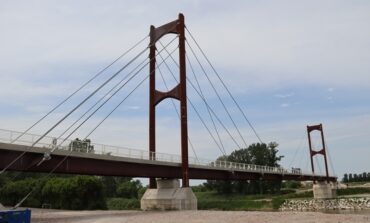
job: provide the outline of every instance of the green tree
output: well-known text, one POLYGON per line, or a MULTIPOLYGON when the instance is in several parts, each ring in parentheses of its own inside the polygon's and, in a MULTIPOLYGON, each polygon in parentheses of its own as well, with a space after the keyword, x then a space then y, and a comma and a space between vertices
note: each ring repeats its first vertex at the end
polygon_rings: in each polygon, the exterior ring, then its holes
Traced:
POLYGON ((125 198, 138 198, 138 193, 139 191, 142 187, 141 182, 138 180, 129 180, 131 181, 126 181, 122 182, 117 186, 117 190, 116 192, 117 196, 125 198))
POLYGON ((359 178, 357 174, 355 173, 353 176, 353 181, 356 182, 360 179, 359 178))
MULTIPOLYGON (((260 165, 268 166, 273 167, 279 167, 279 162, 284 156, 278 156, 278 151, 277 149, 278 145, 275 141, 268 144, 262 143, 251 144, 248 148, 236 150, 227 156, 218 157, 217 161, 226 161, 240 163, 260 165)), ((233 192, 245 194, 268 193, 276 193, 280 191, 281 185, 281 181, 276 182, 260 180, 255 181, 248 181, 250 182, 242 181, 208 181, 205 185, 207 188, 215 190, 220 193, 233 193, 233 192)))
POLYGON ((106 207, 102 181, 98 177, 86 176, 77 176, 69 178, 53 178, 49 180, 42 189, 42 195, 44 202, 50 204, 53 208, 72 209, 105 209, 106 207))
POLYGON ((342 181, 342 182, 347 183, 349 181, 348 176, 348 175, 349 174, 345 173, 343 178, 342 181))

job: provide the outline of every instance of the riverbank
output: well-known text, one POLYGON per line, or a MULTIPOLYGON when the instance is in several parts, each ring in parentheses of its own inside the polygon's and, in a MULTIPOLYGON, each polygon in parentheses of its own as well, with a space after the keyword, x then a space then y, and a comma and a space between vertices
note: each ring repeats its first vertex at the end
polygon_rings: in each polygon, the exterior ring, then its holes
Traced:
POLYGON ((310 212, 266 212, 244 211, 171 211, 167 212, 157 211, 150 212, 136 211, 66 211, 56 210, 34 209, 32 211, 32 223, 44 223, 48 222, 59 223, 103 223, 107 222, 114 223, 138 222, 145 223, 153 222, 170 223, 174 222, 181 223, 211 223, 215 222, 232 223, 257 222, 270 222, 279 223, 296 222, 309 223, 316 222, 335 223, 342 222, 361 223, 370 222, 370 215, 345 214, 330 214, 310 212))
POLYGON ((323 200, 313 199, 305 199, 287 200, 281 205, 280 210, 285 211, 313 211, 336 210, 363 210, 367 209, 370 210, 370 197, 360 197, 358 198, 343 198, 323 200))

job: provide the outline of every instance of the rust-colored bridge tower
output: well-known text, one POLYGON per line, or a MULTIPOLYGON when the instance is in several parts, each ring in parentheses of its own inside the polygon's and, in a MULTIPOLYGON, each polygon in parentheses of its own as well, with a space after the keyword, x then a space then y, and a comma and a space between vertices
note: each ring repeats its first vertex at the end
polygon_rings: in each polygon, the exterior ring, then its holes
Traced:
MULTIPOLYGON (((155 161, 156 143, 156 123, 155 125, 156 116, 155 107, 163 100, 167 98, 173 98, 180 101, 181 132, 181 146, 182 168, 182 187, 189 187, 188 148, 188 136, 187 113, 186 75, 185 40, 185 27, 183 14, 179 14, 178 19, 156 28, 151 25, 150 32, 150 52, 149 56, 150 62, 150 66, 149 103, 149 150, 151 159, 155 161), (155 43, 166 34, 174 34, 178 35, 179 43, 179 69, 180 81, 178 85, 168 92, 163 92, 156 90, 155 82, 156 78, 155 72, 156 66, 156 48, 155 43)), ((154 178, 150 178, 149 187, 152 188, 156 188, 156 183, 154 178)))
POLYGON ((323 155, 325 163, 325 167, 327 180, 329 183, 329 174, 328 169, 326 152, 326 148, 323 130, 322 124, 317 125, 307 126, 308 139, 310 152, 311 165, 312 169, 312 170, 313 175, 315 171, 314 169, 314 165, 313 158, 315 155, 323 155), (317 151, 313 150, 311 136, 311 132, 316 130, 319 131, 320 131, 321 135, 322 147, 323 148, 317 151))

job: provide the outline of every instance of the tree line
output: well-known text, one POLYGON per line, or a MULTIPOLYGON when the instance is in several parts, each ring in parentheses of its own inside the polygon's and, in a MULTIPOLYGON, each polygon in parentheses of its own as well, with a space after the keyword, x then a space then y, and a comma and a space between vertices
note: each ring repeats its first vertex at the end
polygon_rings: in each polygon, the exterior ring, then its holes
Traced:
POLYGON ((365 172, 357 174, 355 173, 345 173, 343 177, 342 182, 346 183, 351 182, 369 182, 370 180, 370 172, 367 173, 365 172))
MULTIPOLYGON (((260 143, 252 144, 246 148, 233 151, 230 155, 222 156, 217 159, 217 161, 225 161, 258 165, 274 167, 280 167, 279 162, 283 157, 278 155, 278 144, 275 142, 268 143, 270 144, 260 143)), ((279 193, 282 185, 282 181, 267 181, 260 179, 261 180, 241 181, 230 181, 208 180, 204 185, 206 190, 214 190, 220 193, 227 194, 231 193, 248 194, 274 194, 279 193)))
POLYGON ((28 207, 35 207, 39 208, 44 207, 59 209, 69 209, 73 210, 92 209, 107 209, 106 201, 108 198, 117 197, 131 199, 137 199, 145 192, 145 188, 141 185, 140 181, 131 178, 119 177, 108 177, 89 176, 53 175, 48 178, 44 178, 45 174, 37 173, 25 173, 21 177, 13 178, 19 174, 15 172, 8 172, 0 176, 0 203, 7 206, 14 206, 31 191, 32 192, 22 205, 28 207))

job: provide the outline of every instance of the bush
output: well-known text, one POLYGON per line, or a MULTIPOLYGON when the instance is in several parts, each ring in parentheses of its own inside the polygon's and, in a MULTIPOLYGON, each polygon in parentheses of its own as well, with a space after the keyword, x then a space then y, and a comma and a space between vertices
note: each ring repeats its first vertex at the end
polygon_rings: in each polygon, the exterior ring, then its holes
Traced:
POLYGON ((293 189, 282 189, 280 192, 280 194, 284 194, 283 195, 287 194, 291 194, 295 193, 295 190, 293 189))
POLYGON ((338 189, 337 191, 337 195, 341 196, 344 195, 362 194, 366 194, 370 193, 370 188, 362 187, 356 187, 354 188, 338 189))
POLYGON ((42 202, 42 197, 40 192, 45 183, 45 180, 38 180, 31 178, 17 181, 10 181, 6 182, 4 186, 0 190, 0 202, 5 205, 12 206, 16 205, 19 201, 20 202, 29 192, 30 194, 27 199, 23 202, 22 206, 35 207, 40 207, 42 202))
POLYGON ((141 187, 138 191, 138 199, 140 200, 146 191, 147 189, 147 187, 141 187))
POLYGON ((52 208, 75 209, 105 209, 106 207, 103 191, 103 186, 101 181, 98 177, 82 176, 75 176, 66 178, 56 177, 48 179, 28 178, 16 181, 8 181, 0 190, 0 202, 6 205, 13 206, 15 205, 30 192, 32 193, 29 196, 21 206, 34 207, 40 207, 45 203, 50 204, 52 208))
POLYGON ((120 183, 117 188, 116 192, 117 196, 125 198, 138 198, 138 192, 139 190, 142 186, 139 180, 134 181, 132 180, 130 181, 125 181, 120 183))
POLYGON ((301 187, 301 183, 297 181, 287 181, 283 183, 283 188, 293 189, 297 189, 301 187))
POLYGON ((106 209, 103 191, 103 185, 100 179, 95 177, 85 176, 76 176, 71 178, 54 178, 49 180, 45 185, 42 190, 42 196, 44 197, 44 201, 49 204, 54 208, 69 209, 75 210, 88 209, 106 209))

